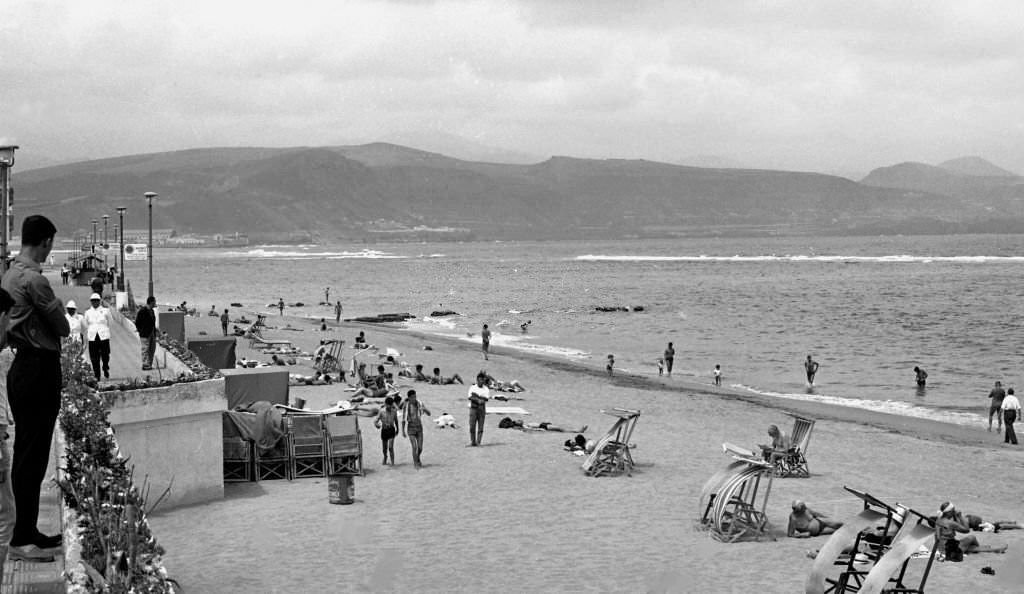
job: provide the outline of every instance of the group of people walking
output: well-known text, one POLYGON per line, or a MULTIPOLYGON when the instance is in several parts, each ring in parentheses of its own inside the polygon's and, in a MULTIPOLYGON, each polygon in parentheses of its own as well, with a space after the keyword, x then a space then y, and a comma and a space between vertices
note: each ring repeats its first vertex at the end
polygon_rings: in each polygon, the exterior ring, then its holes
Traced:
POLYGON ((988 420, 988 431, 992 432, 993 416, 997 422, 997 432, 1002 432, 1005 424, 1004 442, 1017 446, 1018 442, 1014 427, 1015 421, 1021 417, 1021 405, 1012 387, 1007 390, 1003 389, 1001 381, 996 381, 988 396, 990 402, 988 420))

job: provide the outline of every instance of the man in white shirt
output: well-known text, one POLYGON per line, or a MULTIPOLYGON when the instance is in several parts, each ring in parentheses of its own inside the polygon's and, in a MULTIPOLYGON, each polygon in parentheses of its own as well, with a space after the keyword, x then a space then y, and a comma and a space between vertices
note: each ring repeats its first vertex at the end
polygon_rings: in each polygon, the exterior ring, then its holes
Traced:
POLYGON ((101 296, 97 293, 93 293, 90 297, 91 308, 85 311, 84 318, 86 326, 86 332, 89 348, 89 354, 95 378, 100 380, 101 362, 104 377, 109 379, 110 339, 110 314, 109 309, 101 305, 101 296))
POLYGON ((470 409, 469 420, 469 429, 471 440, 471 446, 478 446, 482 441, 482 437, 486 412, 486 403, 490 397, 489 389, 485 384, 487 376, 481 373, 476 376, 476 384, 469 386, 468 395, 470 409))
POLYGON ((77 313, 77 307, 74 300, 69 300, 66 305, 66 312, 65 317, 68 322, 70 330, 69 340, 75 343, 82 343, 85 330, 84 317, 77 313))
POLYGON ((1009 388, 1001 406, 1005 428, 1005 434, 1004 443, 1010 443, 1017 446, 1018 442, 1013 426, 1014 422, 1020 417, 1021 411, 1021 405, 1014 393, 1014 388, 1009 388))

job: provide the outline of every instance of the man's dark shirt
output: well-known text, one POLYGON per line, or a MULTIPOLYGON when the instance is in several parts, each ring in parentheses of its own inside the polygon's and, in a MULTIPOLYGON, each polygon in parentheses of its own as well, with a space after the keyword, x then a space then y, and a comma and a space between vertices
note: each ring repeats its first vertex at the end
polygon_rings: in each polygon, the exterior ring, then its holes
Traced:
POLYGON ((12 346, 19 348, 25 347, 56 352, 61 351, 61 337, 70 336, 70 327, 66 318, 62 302, 55 296, 47 279, 42 275, 40 264, 25 256, 20 254, 14 258, 10 270, 4 275, 0 285, 15 299, 10 311, 10 325, 8 331, 8 339, 12 346))
POLYGON ((140 337, 149 339, 155 327, 155 316, 152 308, 146 306, 138 311, 135 322, 137 331, 140 337))

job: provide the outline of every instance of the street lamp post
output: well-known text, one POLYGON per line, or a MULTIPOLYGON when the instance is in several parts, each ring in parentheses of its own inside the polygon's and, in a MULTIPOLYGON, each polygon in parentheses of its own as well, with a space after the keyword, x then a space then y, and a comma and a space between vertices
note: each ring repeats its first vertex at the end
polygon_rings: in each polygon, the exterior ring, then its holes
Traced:
POLYGON ((91 221, 93 229, 92 234, 91 253, 95 256, 95 251, 97 239, 97 226, 98 222, 95 218, 91 221))
POLYGON ((109 215, 105 214, 102 215, 104 226, 103 244, 104 264, 104 269, 108 270, 109 268, 107 260, 108 238, 108 225, 109 215))
POLYGON ((120 258, 120 265, 118 269, 119 276, 118 291, 125 291, 124 274, 124 268, 125 264, 124 259, 124 215, 127 207, 117 207, 117 211, 119 215, 120 223, 120 236, 119 240, 120 258))
POLYGON ((0 146, 0 228, 0 265, 0 273, 6 272, 8 265, 10 230, 12 228, 11 209, 10 168, 14 166, 15 156, 15 150, 20 147, 13 145, 0 146))
POLYGON ((152 212, 152 205, 153 199, 159 195, 154 192, 147 192, 143 195, 148 199, 148 259, 149 267, 148 290, 147 297, 155 297, 153 282, 153 235, 152 212))

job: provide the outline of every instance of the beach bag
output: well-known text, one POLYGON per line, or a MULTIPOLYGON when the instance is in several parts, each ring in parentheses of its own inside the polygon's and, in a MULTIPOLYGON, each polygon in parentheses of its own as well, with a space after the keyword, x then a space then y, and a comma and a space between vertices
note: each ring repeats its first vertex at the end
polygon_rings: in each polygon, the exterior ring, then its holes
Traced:
POLYGON ((949 538, 945 544, 945 550, 944 552, 946 561, 958 562, 962 562, 964 557, 963 550, 960 548, 959 541, 953 538, 949 538))

